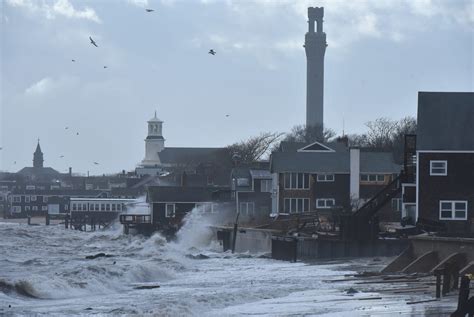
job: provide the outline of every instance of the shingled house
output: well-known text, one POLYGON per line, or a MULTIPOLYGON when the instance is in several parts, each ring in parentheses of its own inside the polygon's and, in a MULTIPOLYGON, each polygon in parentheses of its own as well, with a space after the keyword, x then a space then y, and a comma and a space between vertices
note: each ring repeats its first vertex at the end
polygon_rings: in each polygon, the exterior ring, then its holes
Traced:
MULTIPOLYGON (((272 210, 274 214, 289 214, 338 209, 355 210, 387 185, 400 173, 401 166, 395 164, 392 153, 380 152, 370 152, 356 148, 348 148, 345 144, 338 142, 327 144, 316 142, 309 144, 282 142, 278 151, 272 153, 270 168, 273 178, 274 193, 273 197, 272 210)), ((390 206, 385 207, 378 213, 384 221, 396 221, 400 219, 399 199, 395 198, 395 202, 390 206)))
POLYGON ((403 184, 403 204, 404 214, 413 217, 420 223, 438 223, 444 226, 443 230, 447 230, 450 234, 461 235, 474 235, 474 97, 474 93, 466 92, 418 92, 418 124, 416 140, 415 164, 416 168, 413 182, 403 184))

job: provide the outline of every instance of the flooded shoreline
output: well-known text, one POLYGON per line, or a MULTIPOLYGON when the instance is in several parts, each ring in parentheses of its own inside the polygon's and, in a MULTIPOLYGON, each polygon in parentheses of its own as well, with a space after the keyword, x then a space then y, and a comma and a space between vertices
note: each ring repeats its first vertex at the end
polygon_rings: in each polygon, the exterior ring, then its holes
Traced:
POLYGON ((1 253, 5 255, 0 260, 3 270, 0 279, 0 314, 15 315, 130 315, 134 314, 160 316, 236 316, 240 315, 277 316, 304 315, 370 316, 389 315, 394 312, 407 316, 442 315, 453 311, 457 300, 447 298, 440 302, 406 305, 407 301, 419 300, 423 297, 384 293, 383 286, 376 290, 351 280, 336 282, 329 281, 343 279, 360 271, 377 271, 391 259, 356 259, 307 263, 291 263, 269 259, 259 254, 237 254, 223 253, 217 243, 210 240, 209 232, 205 226, 185 227, 176 242, 168 242, 158 234, 148 237, 122 235, 120 225, 105 231, 85 232, 66 230, 61 225, 43 226, 32 226, 0 222, 1 253), (86 258, 103 252, 107 256, 86 258), (357 293, 347 293, 352 287, 357 293))

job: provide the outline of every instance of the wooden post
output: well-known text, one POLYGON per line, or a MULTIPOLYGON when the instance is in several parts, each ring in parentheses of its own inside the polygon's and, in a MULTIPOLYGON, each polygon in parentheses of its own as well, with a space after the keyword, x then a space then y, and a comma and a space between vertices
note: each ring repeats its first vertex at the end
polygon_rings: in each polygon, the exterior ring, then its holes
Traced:
POLYGON ((45 219, 45 223, 48 227, 50 225, 50 221, 49 214, 46 214, 45 219))
POLYGON ((435 271, 436 279, 436 298, 440 298, 441 296, 441 272, 438 270, 435 271))
POLYGON ((465 316, 468 312, 467 313, 468 308, 467 306, 469 298, 470 286, 470 280, 468 276, 463 276, 461 279, 461 283, 459 291, 458 303, 458 307, 456 311, 452 316, 465 316))
POLYGON ((69 216, 67 214, 65 217, 65 229, 68 229, 69 222, 68 224, 69 220, 69 216))
POLYGON ((27 217, 27 224, 30 225, 31 225, 31 217, 29 214, 27 217))
POLYGON ((446 267, 443 272, 443 281, 442 294, 443 296, 447 295, 450 289, 451 275, 448 269, 446 267))
POLYGON ((234 225, 233 234, 232 249, 232 253, 234 253, 236 245, 236 241, 238 226, 238 220, 240 213, 240 211, 238 211, 236 217, 236 219, 234 225))

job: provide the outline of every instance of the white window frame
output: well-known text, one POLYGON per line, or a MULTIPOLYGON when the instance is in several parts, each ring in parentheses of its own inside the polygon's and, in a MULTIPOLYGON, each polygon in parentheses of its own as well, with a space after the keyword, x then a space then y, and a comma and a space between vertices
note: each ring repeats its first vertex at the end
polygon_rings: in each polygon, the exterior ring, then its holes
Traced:
POLYGON ((27 195, 23 197, 25 197, 25 203, 30 203, 30 196, 27 195))
POLYGON ((30 198, 31 201, 36 201, 37 199, 36 195, 32 195, 30 198))
POLYGON ((403 208, 402 207, 402 199, 400 198, 393 198, 391 202, 392 211, 397 212, 401 212, 403 208), (394 210, 394 205, 396 205, 396 207, 394 210))
POLYGON ((42 211, 48 211, 48 206, 42 206, 42 211))
POLYGON ((283 178, 284 185, 284 189, 287 190, 309 190, 310 188, 309 184, 310 182, 310 177, 309 173, 287 172, 289 173, 284 173, 284 180, 283 178), (302 183, 302 187, 298 187, 299 179, 299 174, 301 174, 303 178, 302 183), (289 187, 287 187, 286 180, 286 176, 289 175, 289 187), (295 178, 295 182, 296 186, 294 188, 293 185, 293 178, 295 178), (307 175, 307 178, 304 176, 307 175))
POLYGON ((254 202, 240 202, 239 205, 239 210, 241 214, 250 215, 254 215, 255 211, 255 206, 254 202))
POLYGON ((285 213, 292 214, 308 212, 310 208, 309 203, 309 198, 285 198, 284 201, 285 201, 283 206, 284 210, 285 213), (289 203, 289 210, 286 209, 286 201, 290 202, 289 203), (305 201, 307 201, 307 208, 305 211, 305 201), (301 212, 298 209, 298 207, 301 203, 301 212))
POLYGON ((13 196, 13 202, 16 203, 20 203, 21 201, 21 196, 17 195, 13 196))
POLYGON ((30 211, 30 206, 25 206, 25 211, 30 211))
POLYGON ((260 191, 263 192, 273 193, 272 192, 273 188, 272 184, 272 180, 270 179, 261 179, 261 187, 260 191))
MULTIPOLYGON (((448 163, 447 160, 430 160, 430 176, 447 176, 448 163), (433 172, 433 163, 444 163, 444 171, 443 173, 433 172)), ((435 167, 435 169, 441 169, 441 167, 435 167)))
POLYGON ((317 178, 316 176, 317 182, 334 182, 335 180, 335 174, 317 174, 317 178), (331 176, 332 178, 333 179, 328 179, 328 176, 331 176))
POLYGON ((43 196, 43 203, 47 203, 48 201, 48 196, 43 196))
POLYGON ((14 213, 21 213, 21 206, 12 206, 11 208, 11 212, 14 213))
POLYGON ((175 204, 171 203, 167 203, 166 205, 165 203, 165 217, 168 218, 175 218, 176 214, 176 208, 175 204), (168 206, 172 206, 173 208, 171 215, 169 215, 168 210, 168 206))
POLYGON ((32 206, 32 211, 38 211, 38 206, 32 206))
POLYGON ((442 220, 467 220, 468 210, 468 201, 464 200, 465 201, 457 200, 440 200, 439 205, 439 219, 442 220), (462 211, 460 210, 456 210, 455 207, 456 203, 464 203, 465 205, 465 209, 463 210, 465 215, 465 216, 461 218, 455 216, 455 212, 458 211, 462 211), (442 217, 442 210, 443 212, 442 205, 444 203, 450 203, 451 205, 451 210, 450 208, 451 213, 451 217, 442 217))
POLYGON ((319 209, 330 209, 335 207, 335 199, 333 198, 320 198, 316 199, 316 208, 319 209), (329 207, 327 203, 328 201, 332 201, 332 205, 330 206, 329 207), (324 206, 320 206, 319 203, 320 202, 324 202, 324 206))

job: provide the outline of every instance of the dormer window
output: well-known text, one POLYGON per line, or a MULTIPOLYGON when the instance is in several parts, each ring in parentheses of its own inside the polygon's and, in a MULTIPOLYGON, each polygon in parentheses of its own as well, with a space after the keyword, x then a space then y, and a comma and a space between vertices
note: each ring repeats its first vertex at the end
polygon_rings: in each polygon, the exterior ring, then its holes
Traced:
POLYGON ((441 161, 431 160, 430 163, 430 176, 446 176, 447 174, 447 161, 441 161))

